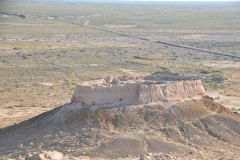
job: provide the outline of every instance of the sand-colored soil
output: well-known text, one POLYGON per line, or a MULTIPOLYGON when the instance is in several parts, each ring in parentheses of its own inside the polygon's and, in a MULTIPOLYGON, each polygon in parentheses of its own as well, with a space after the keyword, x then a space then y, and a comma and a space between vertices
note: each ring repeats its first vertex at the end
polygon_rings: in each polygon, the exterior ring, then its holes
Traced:
POLYGON ((225 68, 231 68, 240 69, 240 62, 224 61, 214 60, 216 61, 204 61, 203 63, 204 65, 216 68, 224 69, 225 68))
POLYGON ((19 104, 17 104, 10 107, 3 107, 1 108, 0 117, 0 128, 2 128, 16 124, 17 124, 23 121, 27 120, 44 112, 51 110, 51 108, 33 107, 22 107, 17 105, 19 104))
POLYGON ((196 159, 218 159, 223 158, 227 159, 232 158, 236 159, 240 158, 239 149, 240 140, 239 136, 240 128, 239 126, 240 116, 228 109, 214 102, 211 98, 205 96, 199 99, 190 99, 182 101, 168 101, 159 103, 135 106, 131 105, 125 106, 121 106, 117 105, 110 108, 103 107, 97 109, 93 106, 89 107, 82 107, 81 103, 73 104, 67 104, 16 125, 2 129, 0 129, 0 152, 5 154, 3 158, 10 158, 23 160, 25 155, 32 152, 51 151, 55 150, 61 152, 65 156, 71 156, 73 160, 78 157, 85 156, 95 159, 113 159, 122 158, 133 159, 138 157, 140 160, 140 155, 148 157, 153 153, 161 153, 175 157, 182 155, 186 157, 190 157, 196 155, 196 159))
POLYGON ((40 83, 41 85, 48 86, 53 86, 53 83, 47 82, 45 83, 40 83))
POLYGON ((212 97, 213 97, 214 100, 218 103, 223 105, 227 108, 231 109, 232 111, 239 112, 240 114, 240 97, 232 96, 228 96, 221 94, 220 95, 221 91, 206 91, 206 94, 212 97))
POLYGON ((137 25, 113 25, 108 24, 104 25, 105 27, 112 28, 130 28, 137 27, 137 25))

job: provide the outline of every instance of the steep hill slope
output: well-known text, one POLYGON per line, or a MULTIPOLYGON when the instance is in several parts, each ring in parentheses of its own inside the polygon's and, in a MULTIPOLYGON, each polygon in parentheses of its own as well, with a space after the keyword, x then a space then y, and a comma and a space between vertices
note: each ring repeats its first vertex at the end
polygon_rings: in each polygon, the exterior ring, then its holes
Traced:
POLYGON ((5 157, 20 158, 30 151, 51 150, 56 150, 61 152, 66 155, 76 156, 74 157, 83 156, 109 158, 117 158, 129 155, 137 156, 136 155, 161 152, 164 153, 177 152, 190 154, 197 153, 206 158, 215 158, 219 157, 232 158, 240 158, 240 116, 214 102, 206 96, 199 99, 180 100, 168 101, 160 103, 146 105, 130 106, 104 106, 101 108, 92 107, 84 108, 79 103, 75 104, 67 104, 45 113, 26 121, 7 128, 0 129, 0 155, 5 157))

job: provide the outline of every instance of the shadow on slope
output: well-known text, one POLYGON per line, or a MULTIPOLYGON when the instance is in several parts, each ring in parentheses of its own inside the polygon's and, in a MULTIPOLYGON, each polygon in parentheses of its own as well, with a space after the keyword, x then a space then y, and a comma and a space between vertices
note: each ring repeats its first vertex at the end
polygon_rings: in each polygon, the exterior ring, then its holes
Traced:
POLYGON ((137 106, 127 106, 112 108, 105 108, 93 110, 92 108, 84 108, 79 104, 67 104, 28 120, 10 127, 0 129, 0 155, 10 155, 14 158, 22 154, 23 155, 30 151, 49 150, 56 150, 68 155, 110 158, 115 158, 133 155, 146 154, 150 152, 159 152, 168 153, 172 152, 191 153, 204 153, 204 156, 223 156, 234 155, 240 152, 240 116, 236 114, 216 103, 210 97, 202 97, 204 98, 183 101, 162 103, 137 106))

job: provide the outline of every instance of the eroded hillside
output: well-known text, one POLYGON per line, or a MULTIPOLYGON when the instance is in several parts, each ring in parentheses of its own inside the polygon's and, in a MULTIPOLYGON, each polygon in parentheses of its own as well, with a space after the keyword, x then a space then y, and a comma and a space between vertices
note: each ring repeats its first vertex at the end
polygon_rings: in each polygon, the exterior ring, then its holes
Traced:
POLYGON ((240 131, 240 116, 223 107, 222 105, 215 103, 210 97, 206 96, 200 99, 167 101, 155 104, 132 106, 117 106, 110 108, 105 108, 83 107, 79 104, 67 104, 58 108, 16 125, 0 130, 0 152, 2 156, 15 158, 21 155, 24 156, 28 152, 46 150, 56 150, 61 152, 65 155, 69 155, 75 157, 87 156, 92 158, 96 157, 109 158, 117 158, 124 157, 128 155, 136 156, 142 154, 154 153, 159 152, 166 153, 175 152, 188 154, 191 153, 198 154, 203 158, 226 158, 239 157, 240 131))

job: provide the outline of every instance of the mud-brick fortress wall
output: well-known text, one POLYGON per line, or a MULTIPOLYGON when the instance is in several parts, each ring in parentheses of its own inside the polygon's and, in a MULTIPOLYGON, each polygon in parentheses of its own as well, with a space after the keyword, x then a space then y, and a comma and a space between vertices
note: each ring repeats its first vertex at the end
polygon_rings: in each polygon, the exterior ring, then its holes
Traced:
POLYGON ((179 77, 173 76, 175 77, 167 76, 158 78, 153 76, 146 77, 142 77, 134 79, 128 80, 119 78, 111 79, 112 80, 107 79, 103 79, 90 81, 77 85, 76 89, 72 97, 71 102, 81 102, 84 106, 99 105, 121 103, 127 102, 140 104, 155 103, 161 101, 165 99, 181 99, 192 98, 197 95, 204 95, 205 92, 201 82, 201 80, 195 80, 183 77, 179 77))
POLYGON ((204 89, 202 85, 201 80, 185 80, 187 81, 173 82, 163 85, 159 84, 155 84, 149 85, 141 84, 140 87, 138 96, 138 100, 139 104, 155 103, 162 100, 167 99, 181 99, 192 98, 196 96, 197 95, 204 95, 205 93, 204 89))

